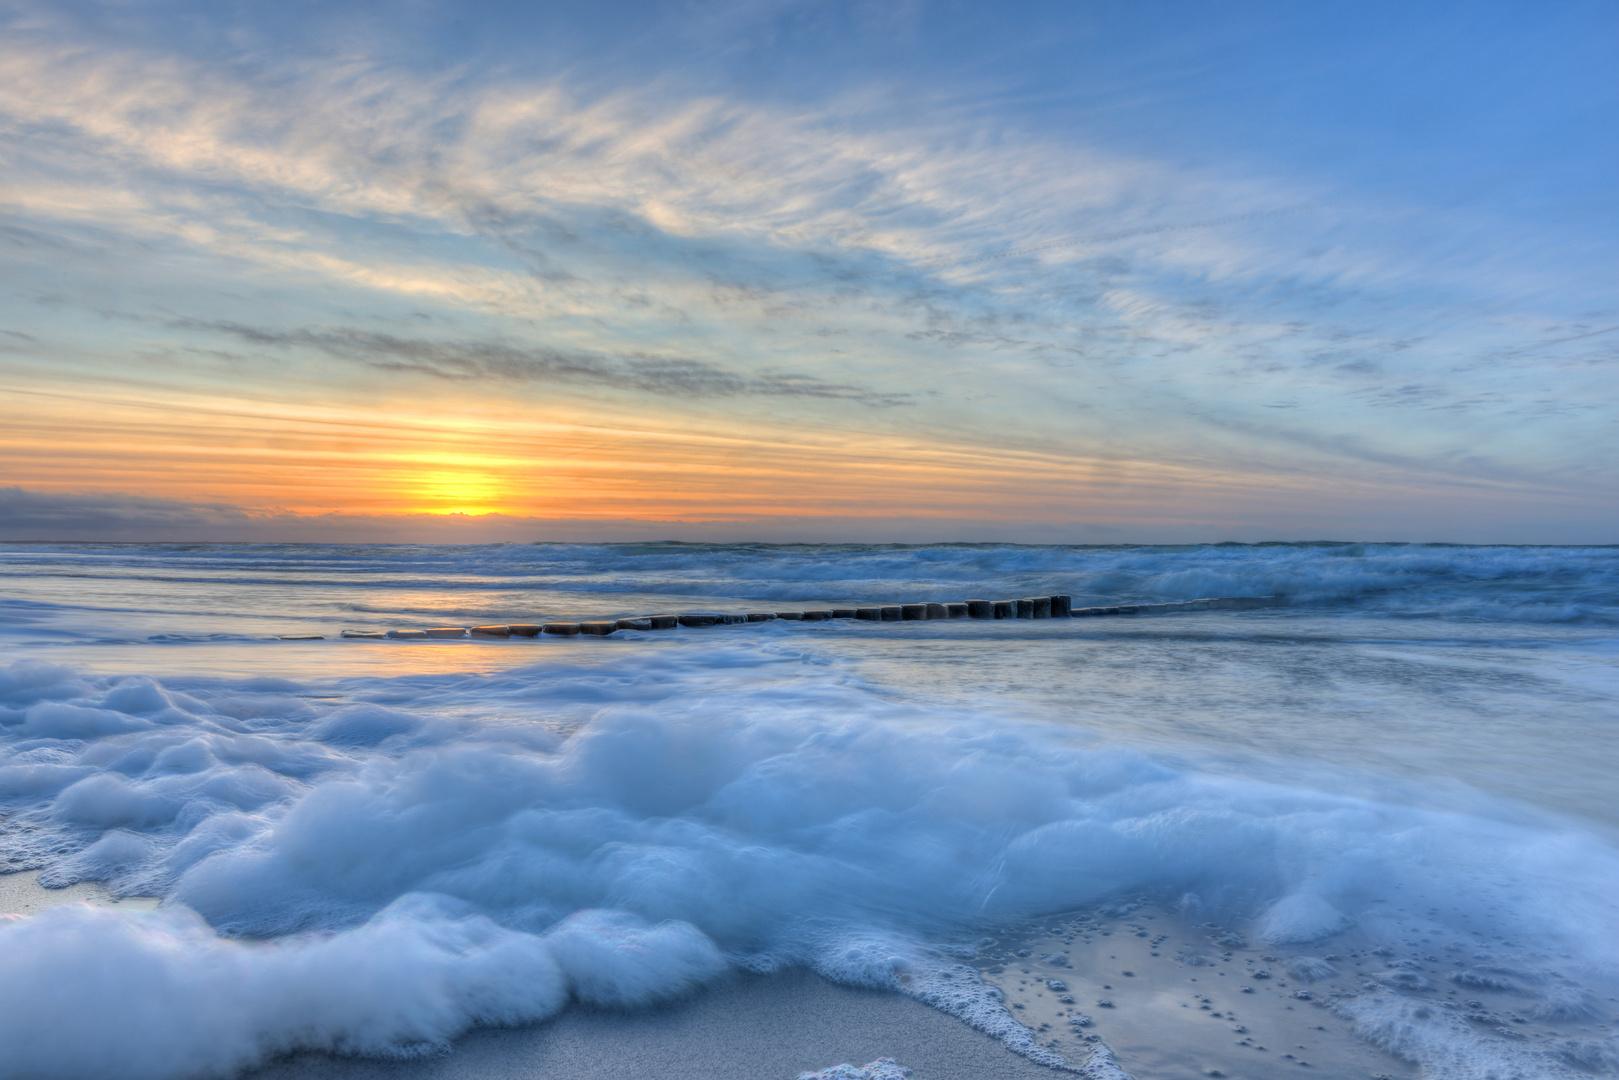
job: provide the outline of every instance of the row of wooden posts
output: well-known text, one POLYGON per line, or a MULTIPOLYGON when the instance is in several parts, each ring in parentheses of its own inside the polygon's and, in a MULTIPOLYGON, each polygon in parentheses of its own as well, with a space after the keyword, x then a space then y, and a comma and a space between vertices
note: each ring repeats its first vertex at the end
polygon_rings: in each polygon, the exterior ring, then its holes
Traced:
POLYGON ((968 619, 984 620, 1069 618, 1166 613, 1172 611, 1265 607, 1275 601, 1267 597, 1223 597, 1154 604, 1120 605, 1074 608, 1069 594, 998 600, 973 599, 954 603, 926 603, 789 611, 734 613, 700 612, 636 616, 607 620, 538 623, 382 631, 343 630, 343 638, 382 639, 437 639, 535 637, 540 635, 577 636, 607 636, 620 631, 649 631, 769 622, 778 620, 811 622, 844 619, 880 622, 968 619))

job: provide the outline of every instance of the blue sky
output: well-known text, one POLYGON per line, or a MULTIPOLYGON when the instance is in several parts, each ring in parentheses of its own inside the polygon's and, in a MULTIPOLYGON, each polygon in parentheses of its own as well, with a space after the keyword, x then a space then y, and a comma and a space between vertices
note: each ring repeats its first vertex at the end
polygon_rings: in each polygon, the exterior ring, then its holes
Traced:
POLYGON ((334 536, 386 519, 394 536, 422 514, 484 515, 488 535, 758 535, 779 538, 1158 540, 1312 538, 1598 542, 1616 539, 1619 354, 1619 9, 1611 4, 638 4, 56 4, 1 7, 0 374, 8 390, 0 470, 65 533, 113 506, 161 507, 159 532, 228 515, 264 536, 317 521, 334 536))

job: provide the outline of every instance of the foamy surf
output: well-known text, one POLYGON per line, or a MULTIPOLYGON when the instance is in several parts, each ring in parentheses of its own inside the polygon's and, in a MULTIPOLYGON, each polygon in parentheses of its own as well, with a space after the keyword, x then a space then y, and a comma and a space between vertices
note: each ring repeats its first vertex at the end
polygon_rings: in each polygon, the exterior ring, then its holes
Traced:
POLYGON ((574 1000, 630 1008, 682 995, 732 967, 765 972, 803 965, 843 983, 905 993, 961 1018, 1038 1062, 1107 1077, 1136 1067, 1260 1071, 1258 1049, 1196 1058, 1197 1023, 1156 1061, 1140 1054, 1140 1018, 1217 1010, 1255 1031, 1292 1032, 1290 1013, 1313 1015, 1356 1052, 1306 1058, 1313 1072, 1357 1076, 1369 1053, 1412 1060, 1436 1077, 1562 1076, 1611 1070, 1619 855, 1583 832, 1342 796, 1162 763, 1065 726, 896 694, 836 659, 768 640, 714 649, 622 654, 469 677, 165 682, 23 662, 0 673, 0 797, 5 798, 4 858, 54 886, 99 880, 116 893, 165 897, 156 913, 60 908, 0 928, 2 1077, 197 1076, 234 1071, 296 1049, 402 1056, 434 1051, 471 1027, 539 1022, 574 1000), (1117 955, 1078 948, 1121 940, 1131 918, 1164 939, 1113 977, 1117 955), (1257 992, 1226 1000, 1190 980, 1248 981, 1257 992), (1043 934, 1067 948, 1046 953, 1005 946, 1043 934), (1134 1001, 1121 980, 1160 990, 1134 1001))

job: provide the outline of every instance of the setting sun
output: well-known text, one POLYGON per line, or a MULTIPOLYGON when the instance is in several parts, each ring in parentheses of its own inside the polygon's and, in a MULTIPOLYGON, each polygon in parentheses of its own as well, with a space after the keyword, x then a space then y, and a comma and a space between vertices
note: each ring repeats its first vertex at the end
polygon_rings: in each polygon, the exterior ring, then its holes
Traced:
POLYGON ((405 512, 441 515, 450 514, 478 515, 511 512, 512 508, 507 503, 509 488, 504 479, 479 468, 456 465, 446 466, 402 475, 405 512))

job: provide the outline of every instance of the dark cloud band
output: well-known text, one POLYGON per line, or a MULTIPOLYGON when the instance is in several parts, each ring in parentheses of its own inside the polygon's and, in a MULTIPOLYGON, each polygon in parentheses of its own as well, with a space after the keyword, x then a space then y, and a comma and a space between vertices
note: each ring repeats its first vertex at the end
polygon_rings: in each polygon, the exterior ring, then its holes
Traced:
POLYGON ((883 392, 851 383, 833 382, 794 372, 740 373, 690 358, 605 354, 518 346, 496 340, 438 341, 344 328, 280 331, 227 321, 183 319, 168 324, 178 329, 226 334, 253 345, 283 348, 305 348, 386 371, 408 372, 456 381, 556 382, 689 398, 784 397, 842 400, 880 409, 911 404, 911 394, 883 392))

